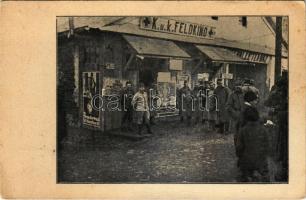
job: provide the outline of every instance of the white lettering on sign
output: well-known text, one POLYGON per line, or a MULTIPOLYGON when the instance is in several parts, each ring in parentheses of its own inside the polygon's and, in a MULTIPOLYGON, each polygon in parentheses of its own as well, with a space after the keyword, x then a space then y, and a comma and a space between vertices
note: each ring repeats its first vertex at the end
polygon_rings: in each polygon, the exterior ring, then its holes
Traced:
POLYGON ((231 73, 225 74, 227 73, 222 73, 222 78, 225 79, 233 79, 233 74, 231 73))
POLYGON ((216 28, 211 26, 206 25, 187 22, 184 22, 176 20, 157 17, 141 17, 140 20, 140 29, 148 30, 151 31, 155 31, 174 34, 180 35, 184 35, 202 38, 209 39, 214 39, 214 38, 216 34, 216 28))

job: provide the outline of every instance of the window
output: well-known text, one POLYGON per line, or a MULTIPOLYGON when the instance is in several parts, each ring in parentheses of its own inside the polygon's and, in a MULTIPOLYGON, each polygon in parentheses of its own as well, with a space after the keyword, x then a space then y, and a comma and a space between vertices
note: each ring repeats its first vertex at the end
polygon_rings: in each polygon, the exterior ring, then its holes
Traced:
POLYGON ((218 20, 218 18, 219 17, 215 16, 210 17, 214 20, 218 20))
POLYGON ((247 17, 245 16, 241 16, 243 17, 240 17, 239 21, 243 27, 247 27, 247 17))

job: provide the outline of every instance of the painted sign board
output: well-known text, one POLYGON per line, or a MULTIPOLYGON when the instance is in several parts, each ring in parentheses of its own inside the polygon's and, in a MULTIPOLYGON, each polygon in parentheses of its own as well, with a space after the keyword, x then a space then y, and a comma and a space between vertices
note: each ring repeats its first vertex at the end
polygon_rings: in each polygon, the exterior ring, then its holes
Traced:
POLYGON ((195 37, 200 38, 210 39, 214 39, 214 38, 216 34, 216 27, 206 25, 180 21, 180 20, 169 19, 164 17, 150 16, 146 16, 148 17, 140 17, 140 29, 146 30, 173 34, 180 35, 195 37))
POLYGON ((183 60, 175 59, 170 59, 169 64, 170 71, 171 70, 176 70, 181 71, 183 67, 183 60))

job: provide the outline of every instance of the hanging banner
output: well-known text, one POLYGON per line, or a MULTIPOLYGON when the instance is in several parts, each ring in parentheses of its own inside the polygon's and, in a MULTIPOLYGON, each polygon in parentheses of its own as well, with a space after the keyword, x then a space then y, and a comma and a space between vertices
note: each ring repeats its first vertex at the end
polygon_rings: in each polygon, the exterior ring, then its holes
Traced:
POLYGON ((93 98, 99 94, 100 89, 99 84, 99 72, 83 72, 82 76, 83 84, 83 124, 86 125, 93 127, 100 128, 100 111, 98 103, 99 99, 99 98, 93 98), (96 103, 94 100, 92 99, 96 99, 96 103))
POLYGON ((145 30, 161 32, 175 34, 195 37, 209 39, 214 39, 214 38, 216 34, 216 28, 211 26, 206 25, 187 22, 182 22, 182 21, 164 18, 158 17, 140 17, 140 29, 144 29, 145 30))

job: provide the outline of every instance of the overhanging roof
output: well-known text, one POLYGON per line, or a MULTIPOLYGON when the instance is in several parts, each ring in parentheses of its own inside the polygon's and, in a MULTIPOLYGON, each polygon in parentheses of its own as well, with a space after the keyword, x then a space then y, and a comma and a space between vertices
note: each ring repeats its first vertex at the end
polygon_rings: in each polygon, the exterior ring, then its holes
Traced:
POLYGON ((216 47, 200 45, 196 45, 196 46, 199 50, 213 61, 227 62, 242 63, 246 63, 247 61, 237 56, 235 53, 228 49, 220 47, 216 47))
MULTIPOLYGON (((226 47, 233 48, 250 51, 254 52, 265 53, 263 54, 273 55, 275 54, 274 49, 270 48, 270 47, 258 45, 256 44, 244 43, 237 41, 232 41, 221 38, 210 39, 198 38, 190 36, 186 36, 157 32, 144 30, 140 29, 137 25, 131 24, 124 24, 120 25, 104 26, 99 28, 100 30, 105 31, 113 32, 130 34, 134 35, 150 37, 155 38, 162 38, 164 39, 178 41, 191 43, 195 44, 214 45, 222 47, 226 47)), ((285 56, 287 56, 286 53, 285 56)))
POLYGON ((174 42, 160 39, 143 37, 138 36, 128 35, 122 34, 123 37, 139 55, 148 56, 172 57, 181 58, 190 58, 190 55, 188 54, 175 44, 174 42))

